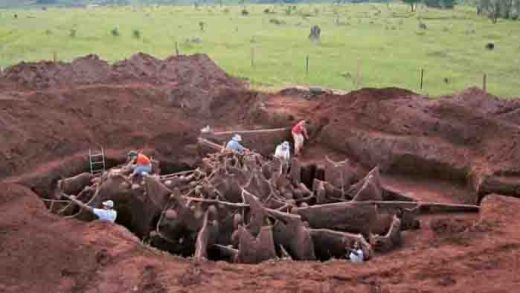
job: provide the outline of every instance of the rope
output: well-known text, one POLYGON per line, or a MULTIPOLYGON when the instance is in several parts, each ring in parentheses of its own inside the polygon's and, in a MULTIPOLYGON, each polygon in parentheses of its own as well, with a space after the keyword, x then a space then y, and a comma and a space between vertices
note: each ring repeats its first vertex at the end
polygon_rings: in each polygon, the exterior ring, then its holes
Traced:
POLYGON ((202 202, 207 203, 220 204, 229 206, 234 207, 241 207, 245 208, 250 206, 248 204, 240 203, 235 203, 222 201, 211 199, 200 198, 192 197, 183 197, 186 199, 190 201, 202 202))
POLYGON ((235 130, 229 131, 213 132, 210 134, 217 135, 229 134, 240 133, 251 133, 268 132, 272 132, 285 131, 291 129, 288 127, 284 127, 286 128, 278 128, 266 129, 246 130, 235 130))
MULTIPOLYGON (((99 194, 99 191, 100 189, 98 185, 98 189, 97 187, 96 191, 92 197, 89 201, 85 203, 85 205, 89 205, 99 194)), ((78 212, 72 215, 68 216, 64 216, 64 218, 68 219, 69 218, 73 218, 80 214, 82 211, 81 207, 78 212)))
POLYGON ((165 179, 170 177, 174 177, 178 175, 182 175, 192 173, 196 170, 184 170, 186 171, 174 172, 176 173, 167 174, 159 176, 161 179, 165 179))
POLYGON ((56 202, 70 202, 69 200, 65 200, 53 199, 49 199, 41 198, 42 201, 47 202, 55 203, 56 202))

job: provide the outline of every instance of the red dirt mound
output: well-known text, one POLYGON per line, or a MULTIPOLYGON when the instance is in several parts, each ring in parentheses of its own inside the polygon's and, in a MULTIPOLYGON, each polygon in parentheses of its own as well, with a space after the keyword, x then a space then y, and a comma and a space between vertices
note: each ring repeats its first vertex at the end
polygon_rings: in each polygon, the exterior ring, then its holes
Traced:
POLYGON ((246 93, 244 84, 226 74, 205 55, 171 57, 163 61, 144 54, 139 54, 112 66, 92 55, 77 59, 70 63, 24 63, 8 68, 5 75, 0 81, 5 90, 0 95, 0 132, 3 138, 0 142, 0 178, 18 173, 39 164, 100 146, 124 151, 132 147, 157 149, 163 160, 176 160, 185 156, 184 146, 195 143, 200 128, 209 123, 216 124, 231 121, 240 122, 237 116, 244 116, 242 109, 255 102, 255 94, 246 93), (29 89, 40 89, 36 91, 26 91, 29 89))
POLYGON ((112 84, 147 83, 156 85, 181 86, 188 86, 207 91, 211 89, 224 88, 244 89, 244 84, 237 79, 230 77, 211 60, 206 55, 200 54, 189 56, 172 56, 163 61, 142 53, 138 53, 127 60, 118 62, 111 66, 106 62, 93 55, 77 58, 70 63, 56 62, 48 62, 22 63, 10 67, 6 69, 0 81, 1 88, 8 89, 42 89, 64 87, 72 87, 93 84, 112 84))
MULTIPOLYGON (((520 182, 520 145, 516 143, 520 138, 520 130, 509 113, 515 112, 519 104, 515 101, 501 100, 474 88, 453 96, 434 99, 421 96, 405 90, 391 89, 364 89, 344 95, 330 95, 320 96, 318 104, 313 106, 313 115, 314 126, 318 131, 316 141, 320 144, 345 154, 371 168, 378 164, 384 172, 420 175, 432 178, 442 178, 472 185, 474 190, 481 194, 496 192, 520 196, 520 190, 516 190, 520 182)), ((475 197, 464 201, 475 202, 479 199, 475 197)))

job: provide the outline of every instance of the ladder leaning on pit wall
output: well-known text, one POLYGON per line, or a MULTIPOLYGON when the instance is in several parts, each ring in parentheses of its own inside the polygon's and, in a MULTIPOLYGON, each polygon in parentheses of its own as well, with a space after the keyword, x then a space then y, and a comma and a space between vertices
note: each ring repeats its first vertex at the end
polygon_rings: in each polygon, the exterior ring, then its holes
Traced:
POLYGON ((92 150, 93 149, 89 149, 89 159, 90 171, 92 175, 101 175, 104 173, 105 169, 105 159, 104 150, 102 146, 97 152, 92 150))

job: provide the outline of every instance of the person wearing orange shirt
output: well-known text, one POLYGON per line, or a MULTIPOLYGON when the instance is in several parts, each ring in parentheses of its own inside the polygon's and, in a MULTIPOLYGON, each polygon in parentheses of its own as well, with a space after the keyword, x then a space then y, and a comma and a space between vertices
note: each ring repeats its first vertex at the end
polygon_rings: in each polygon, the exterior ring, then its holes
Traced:
POLYGON ((128 153, 129 163, 133 170, 131 177, 133 177, 137 175, 146 175, 151 173, 152 171, 152 167, 151 160, 145 155, 136 151, 131 151, 128 153))

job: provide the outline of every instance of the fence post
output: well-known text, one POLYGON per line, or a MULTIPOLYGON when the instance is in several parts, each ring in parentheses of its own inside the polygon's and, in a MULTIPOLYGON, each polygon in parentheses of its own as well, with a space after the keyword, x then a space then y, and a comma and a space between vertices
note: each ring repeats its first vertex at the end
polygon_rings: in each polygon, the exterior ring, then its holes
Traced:
POLYGON ((482 87, 483 91, 486 91, 487 87, 487 76, 485 73, 483 74, 482 87))
POLYGON ((361 82, 361 61, 359 58, 357 61, 356 71, 355 86, 357 90, 360 86, 361 82))
POLYGON ((175 44, 175 48, 176 56, 179 56, 179 50, 178 43, 176 40, 175 44))
POLYGON ((307 75, 309 71, 309 57, 307 54, 306 59, 306 64, 305 66, 306 72, 307 75))
POLYGON ((254 67, 254 62, 255 52, 255 48, 253 47, 251 47, 251 67, 254 67))
POLYGON ((423 87, 423 84, 424 70, 425 69, 421 68, 420 79, 420 88, 422 91, 423 87))
POLYGON ((57 52, 55 51, 53 51, 53 62, 57 62, 57 52))

